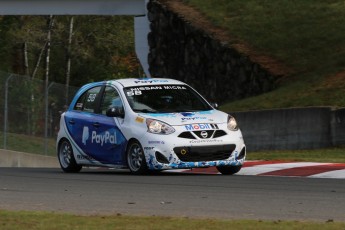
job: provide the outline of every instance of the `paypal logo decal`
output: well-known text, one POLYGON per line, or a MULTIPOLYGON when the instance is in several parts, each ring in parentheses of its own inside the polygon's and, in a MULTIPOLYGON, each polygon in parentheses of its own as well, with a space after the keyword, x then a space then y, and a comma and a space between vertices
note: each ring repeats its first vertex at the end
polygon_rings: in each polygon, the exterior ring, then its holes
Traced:
POLYGON ((82 142, 85 146, 86 144, 87 139, 88 141, 89 135, 89 128, 86 126, 84 126, 83 131, 82 138, 82 142))
POLYGON ((104 143, 105 144, 108 143, 112 144, 116 144, 116 132, 112 133, 111 133, 108 131, 107 131, 103 134, 97 134, 97 132, 96 131, 92 131, 92 135, 91 142, 94 143, 101 144, 102 147, 104 143))
MULTIPOLYGON (((113 132, 106 131, 103 133, 99 134, 95 131, 92 131, 91 138, 91 143, 96 143, 101 145, 109 143, 112 144, 116 144, 117 142, 116 132, 115 131, 113 132)), ((85 125, 83 129, 82 142, 85 146, 87 143, 86 143, 89 138, 89 128, 86 126, 85 125)))

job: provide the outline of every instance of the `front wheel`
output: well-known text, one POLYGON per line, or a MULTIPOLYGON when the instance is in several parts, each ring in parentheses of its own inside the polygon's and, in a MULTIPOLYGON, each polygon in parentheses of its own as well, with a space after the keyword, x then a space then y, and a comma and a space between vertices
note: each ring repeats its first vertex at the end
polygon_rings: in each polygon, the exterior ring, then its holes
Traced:
POLYGON ((239 172, 242 167, 242 165, 238 165, 240 166, 216 166, 217 169, 221 174, 226 175, 232 175, 238 172, 239 172))
POLYGON ((144 152, 142 147, 138 141, 131 141, 128 146, 126 153, 127 157, 127 161, 128 167, 132 173, 137 174, 143 174, 148 172, 148 168, 147 166, 145 157, 144 152))
POLYGON ((61 168, 64 172, 70 173, 74 173, 79 172, 82 168, 82 166, 77 164, 75 159, 74 156, 72 147, 69 141, 65 139, 63 140, 62 140, 59 146, 58 153, 58 158, 61 168))

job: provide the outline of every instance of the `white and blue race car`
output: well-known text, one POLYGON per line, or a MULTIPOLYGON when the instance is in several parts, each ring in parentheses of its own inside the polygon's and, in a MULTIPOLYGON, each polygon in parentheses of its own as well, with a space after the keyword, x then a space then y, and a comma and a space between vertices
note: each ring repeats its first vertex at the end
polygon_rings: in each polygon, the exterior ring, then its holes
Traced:
POLYGON ((128 168, 133 174, 140 174, 155 170, 204 168, 214 166, 223 174, 234 174, 240 170, 246 157, 246 149, 242 135, 234 118, 230 115, 214 108, 198 93, 192 88, 186 84, 177 80, 161 78, 145 78, 141 79, 123 79, 91 83, 84 86, 77 92, 67 111, 62 114, 60 122, 60 128, 57 139, 57 155, 63 172, 79 172, 83 166, 101 166, 115 168, 128 168))

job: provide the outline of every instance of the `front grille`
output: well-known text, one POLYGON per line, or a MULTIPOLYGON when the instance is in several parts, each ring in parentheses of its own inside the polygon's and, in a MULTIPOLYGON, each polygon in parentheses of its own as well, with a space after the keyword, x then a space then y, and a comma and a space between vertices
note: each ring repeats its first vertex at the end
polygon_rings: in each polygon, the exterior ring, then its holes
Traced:
POLYGON ((228 159, 231 155, 231 153, 235 150, 236 146, 235 144, 231 144, 227 145, 207 146, 183 147, 175 147, 174 150, 175 154, 178 156, 181 161, 187 162, 191 162, 208 161, 223 160, 228 159))
POLYGON ((216 130, 213 136, 213 138, 216 138, 227 135, 227 133, 223 130, 216 130))
POLYGON ((177 136, 181 138, 192 139, 197 139, 196 136, 201 139, 217 138, 223 136, 227 135, 227 133, 225 131, 221 130, 205 130, 201 131, 189 131, 183 132, 177 136))
POLYGON ((205 130, 201 131, 194 131, 194 135, 195 134, 199 137, 197 138, 205 139, 210 138, 212 137, 214 132, 216 131, 213 130, 205 130))
POLYGON ((185 132, 181 133, 178 137, 182 138, 191 139, 197 139, 190 133, 192 132, 185 132))

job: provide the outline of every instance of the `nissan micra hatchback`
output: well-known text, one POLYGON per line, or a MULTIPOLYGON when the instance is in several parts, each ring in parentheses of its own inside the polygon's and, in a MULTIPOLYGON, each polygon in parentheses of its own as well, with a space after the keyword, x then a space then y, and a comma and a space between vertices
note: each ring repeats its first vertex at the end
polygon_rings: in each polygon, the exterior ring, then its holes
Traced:
POLYGON ((57 153, 59 162, 64 172, 79 172, 83 166, 101 166, 115 168, 128 168, 133 174, 141 174, 153 170, 182 169, 202 168, 214 166, 223 174, 234 174, 240 170, 244 162, 246 154, 246 149, 242 135, 234 118, 230 115, 214 108, 198 93, 192 88, 186 84, 177 80, 160 78, 146 78, 144 79, 126 79, 106 81, 87 84, 78 91, 67 111, 62 114, 57 140, 57 153))

